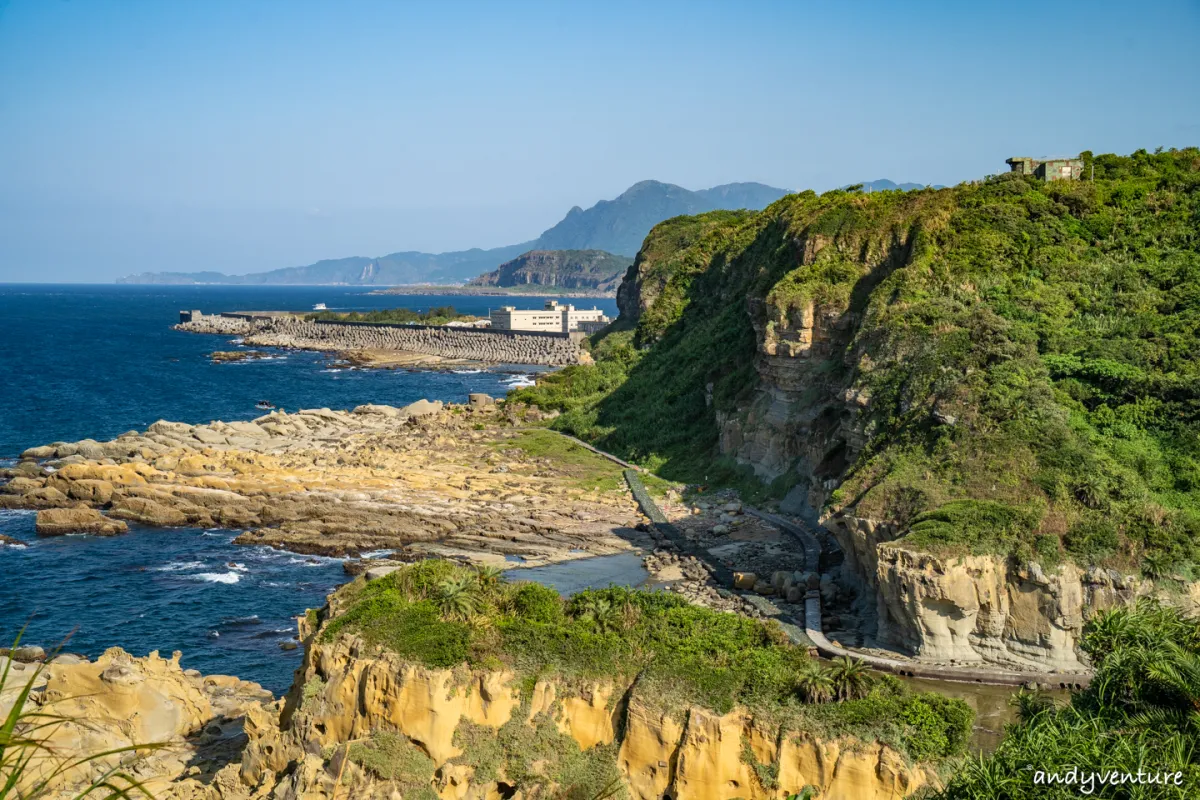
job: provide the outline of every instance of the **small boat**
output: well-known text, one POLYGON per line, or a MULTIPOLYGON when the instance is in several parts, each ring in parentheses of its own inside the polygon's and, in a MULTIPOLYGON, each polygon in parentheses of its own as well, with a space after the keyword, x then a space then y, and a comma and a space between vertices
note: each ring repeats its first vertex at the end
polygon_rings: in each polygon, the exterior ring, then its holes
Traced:
POLYGON ((263 401, 258 401, 255 405, 256 408, 260 410, 272 410, 276 408, 274 404, 273 404, 268 401, 262 400, 263 401))
POLYGON ((322 311, 327 310, 326 304, 322 303, 318 303, 312 306, 312 311, 322 311))

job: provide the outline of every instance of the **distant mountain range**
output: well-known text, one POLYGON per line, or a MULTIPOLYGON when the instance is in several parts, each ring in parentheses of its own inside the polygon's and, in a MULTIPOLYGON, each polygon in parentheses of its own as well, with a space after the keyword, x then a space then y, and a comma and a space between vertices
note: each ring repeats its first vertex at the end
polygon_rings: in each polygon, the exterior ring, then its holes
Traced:
POLYGON ((634 259, 598 250, 535 250, 523 254, 491 271, 469 281, 468 286, 503 287, 545 286, 566 289, 587 289, 613 293, 634 259))
MULTIPOLYGON (((649 180, 635 184, 613 200, 601 200, 585 211, 576 205, 562 220, 532 241, 491 249, 476 249, 435 254, 412 251, 400 252, 374 258, 361 256, 324 260, 308 265, 240 275, 228 275, 217 272, 165 272, 143 273, 118 279, 118 283, 157 284, 233 284, 237 285, 332 284, 387 286, 422 284, 456 284, 492 271, 532 251, 599 251, 633 258, 653 225, 670 218, 721 209, 761 209, 790 192, 754 182, 727 184, 693 192, 676 185, 649 180)), ((863 191, 925 188, 915 183, 898 184, 886 179, 862 183, 863 191)), ((528 264, 510 269, 511 279, 547 279, 552 275, 528 264)))
POLYGON ((761 208, 786 195, 789 191, 755 183, 734 183, 697 191, 655 181, 640 181, 613 200, 602 200, 589 209, 572 208, 563 220, 532 241, 487 250, 477 249, 436 254, 417 252, 399 252, 376 258, 354 257, 319 261, 313 264, 242 275, 228 275, 217 272, 167 272, 143 273, 119 279, 118 283, 183 284, 342 284, 380 286, 427 283, 458 283, 494 269, 532 250, 598 250, 633 257, 650 229, 657 223, 675 216, 700 213, 718 209, 761 208))

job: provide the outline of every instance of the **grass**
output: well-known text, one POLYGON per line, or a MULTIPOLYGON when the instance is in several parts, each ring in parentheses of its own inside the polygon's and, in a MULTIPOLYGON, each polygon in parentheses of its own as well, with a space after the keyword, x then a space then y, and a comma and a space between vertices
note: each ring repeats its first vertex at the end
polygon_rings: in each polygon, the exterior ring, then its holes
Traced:
POLYGON ((544 462, 556 471, 565 475, 581 488, 590 491, 612 491, 623 487, 622 467, 555 432, 541 428, 520 430, 512 437, 493 442, 491 446, 500 451, 516 450, 521 460, 533 462, 544 462))
MULTIPOLYGON (((498 730, 464 721, 455 732, 455 743, 464 753, 451 762, 473 766, 475 780, 482 782, 495 780, 502 770, 506 782, 516 787, 549 780, 562 787, 560 797, 573 800, 592 800, 598 788, 607 786, 620 779, 616 745, 600 745, 582 752, 573 738, 559 731, 554 721, 544 713, 527 722, 529 707, 527 702, 515 711, 512 718, 498 730)), ((612 797, 628 797, 623 788, 612 797)))
POLYGON ((402 733, 378 731, 371 735, 368 741, 350 744, 348 758, 380 778, 395 782, 404 797, 416 800, 435 800, 438 796, 430 786, 436 769, 434 763, 422 749, 408 740, 402 733))
POLYGON ((808 703, 801 698, 796 677, 810 661, 806 652, 788 643, 779 626, 691 605, 673 593, 637 591, 616 587, 582 592, 567 600, 542 584, 479 580, 477 572, 445 561, 431 560, 408 566, 372 582, 350 584, 344 613, 328 623, 319 636, 326 642, 350 631, 413 662, 434 668, 511 669, 517 673, 527 700, 538 677, 553 676, 572 684, 600 679, 638 685, 638 696, 656 709, 677 714, 694 704, 724 714, 738 705, 801 730, 818 724, 833 735, 848 734, 876 737, 915 757, 937 760, 962 751, 966 741, 961 725, 970 726, 971 712, 961 702, 907 692, 895 680, 863 683, 855 701, 844 703, 808 703), (932 749, 917 743, 935 729, 944 731, 932 749), (903 718, 922 697, 929 714, 903 718), (469 586, 470 602, 461 605, 463 588, 469 586))
POLYGON ((1184 800, 1200 796, 1200 621, 1143 599, 1134 607, 1123 607, 1100 614, 1087 624, 1081 644, 1096 665, 1096 673, 1088 689, 1073 693, 1070 704, 1061 708, 1031 693, 1017 697, 1021 721, 1009 727, 996 752, 966 761, 937 796, 940 800, 1042 800, 1063 800, 1082 796, 1184 800), (1079 780, 1091 776, 1115 773, 1170 775, 1171 779, 1139 784, 1092 781, 1090 788, 1079 780), (1068 776, 1073 773, 1080 777, 1073 783, 1037 783, 1036 774, 1068 776))

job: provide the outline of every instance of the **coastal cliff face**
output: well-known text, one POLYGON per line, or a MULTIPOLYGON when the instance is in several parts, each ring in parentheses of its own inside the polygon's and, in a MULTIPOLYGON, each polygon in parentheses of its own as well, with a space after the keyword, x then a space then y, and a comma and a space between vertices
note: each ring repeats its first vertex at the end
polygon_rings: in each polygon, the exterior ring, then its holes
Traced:
POLYGON ((823 519, 845 555, 841 568, 844 582, 866 584, 857 609, 875 643, 942 663, 966 664, 988 662, 1017 667, 1033 667, 1071 672, 1082 669, 1078 646, 1084 623, 1091 614, 1150 595, 1182 606, 1191 613, 1200 610, 1200 584, 1193 584, 1189 593, 1170 596, 1139 576, 1094 567, 1085 570, 1068 563, 1044 570, 1036 561, 1020 564, 992 555, 936 555, 907 548, 895 524, 843 515, 823 519))
POLYGON ((642 695, 633 678, 578 683, 546 677, 525 688, 508 670, 476 673, 415 667, 392 654, 374 651, 353 637, 321 644, 308 628, 309 648, 303 674, 299 674, 278 729, 257 716, 239 773, 246 794, 306 798, 331 797, 339 772, 351 797, 436 796, 446 800, 561 796, 564 777, 585 769, 618 776, 632 799, 715 800, 721 798, 782 798, 808 784, 820 788, 823 796, 857 800, 902 798, 937 778, 931 771, 911 766, 893 749, 848 738, 825 741, 757 719, 739 708, 723 716, 698 707, 667 712, 642 695), (392 764, 406 764, 407 773, 389 773, 366 753, 384 742, 392 764), (348 742, 364 743, 344 764, 339 756, 348 742))
MULTIPOLYGON (((617 389, 568 404, 558 424, 620 453, 652 460, 673 478, 709 484, 723 468, 730 481, 745 479, 718 459, 748 469, 781 500, 781 509, 813 523, 841 517, 880 521, 893 545, 846 542, 845 588, 856 591, 866 636, 930 659, 996 660, 1055 668, 1073 665, 1080 621, 1107 604, 1155 591, 1182 603, 1197 590, 1188 581, 1200 559, 1200 457, 1194 387, 1200 384, 1196 363, 1176 342, 1199 346, 1189 299, 1200 281, 1194 266, 1173 270, 1164 263, 1195 264, 1196 149, 1095 158, 1096 182, 1047 184, 1012 175, 938 191, 793 194, 759 214, 735 217, 710 214, 667 221, 654 228, 617 293, 622 319, 593 349, 606 371, 622 370, 617 389), (1131 211, 1119 197, 1149 191, 1170 204, 1140 203, 1131 211), (713 459, 697 459, 693 451, 710 447, 713 459)), ((530 390, 528 401, 552 403, 555 395, 530 390)))
POLYGON ((467 285, 505 287, 530 286, 544 286, 568 289, 590 289, 611 293, 615 290, 633 259, 598 250, 533 250, 501 265, 496 269, 471 280, 467 285))
MULTIPOLYGON (((61 758, 153 741, 166 747, 123 760, 124 768, 159 798, 191 800, 374 798, 439 798, 445 800, 561 797, 565 780, 610 775, 636 800, 781 799, 809 784, 838 800, 898 800, 939 779, 930 769, 910 765, 892 748, 847 737, 824 740, 759 719, 739 708, 723 715, 698 707, 664 711, 629 678, 582 683, 543 677, 528 687, 508 670, 476 672, 418 667, 347 636, 332 643, 317 642, 315 629, 301 620, 308 651, 289 696, 276 702, 256 684, 180 670, 179 656, 134 658, 114 647, 97 660, 52 664, 34 701, 43 708, 82 720, 56 728, 51 739, 61 758)), ((51 797, 64 798, 120 760, 115 756, 60 775, 52 786, 51 797)), ((602 778, 587 797, 604 787, 602 778)))

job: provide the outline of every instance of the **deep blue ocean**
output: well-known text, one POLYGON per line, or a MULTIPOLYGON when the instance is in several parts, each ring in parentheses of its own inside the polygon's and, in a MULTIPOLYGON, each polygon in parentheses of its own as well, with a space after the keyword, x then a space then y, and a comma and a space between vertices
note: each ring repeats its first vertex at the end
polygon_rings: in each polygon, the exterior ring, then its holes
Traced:
MULTIPOLYGON (((284 408, 350 408, 363 403, 403 405, 422 398, 461 402, 474 390, 500 395, 529 378, 533 369, 515 365, 479 372, 449 372, 345 369, 324 354, 280 351, 270 360, 212 364, 209 352, 237 347, 229 338, 181 333, 170 329, 182 308, 207 312, 274 309, 306 310, 322 302, 332 311, 446 305, 481 315, 500 303, 540 308, 544 297, 374 296, 352 287, 196 287, 0 284, 0 372, 5 378, 0 407, 0 460, 16 458, 24 448, 44 443, 91 438, 102 441, 162 419, 192 423, 257 418, 256 401, 264 398, 284 408)), ((27 623, 26 641, 50 647, 71 634, 65 649, 93 657, 116 644, 134 653, 184 651, 184 666, 252 679, 277 692, 287 688, 301 653, 279 648, 295 634, 295 616, 321 604, 329 590, 345 580, 341 562, 231 545, 234 531, 132 528, 128 535, 112 538, 76 536, 40 539, 33 533, 33 512, 0 512, 0 532, 28 543, 25 547, 0 546, 0 642, 8 642, 27 623)), ((594 304, 616 316, 614 300, 574 300, 587 308, 594 304)))

